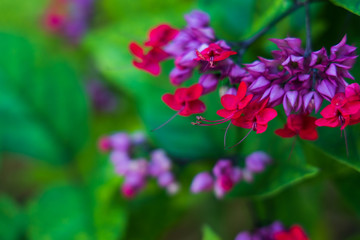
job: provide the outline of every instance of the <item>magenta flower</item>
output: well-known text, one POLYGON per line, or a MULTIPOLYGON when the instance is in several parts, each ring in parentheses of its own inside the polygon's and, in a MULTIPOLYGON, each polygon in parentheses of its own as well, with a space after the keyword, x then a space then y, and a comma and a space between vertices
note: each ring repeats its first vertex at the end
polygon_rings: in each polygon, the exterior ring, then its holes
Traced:
POLYGON ((195 60, 200 61, 200 60, 209 62, 210 66, 210 68, 214 68, 215 61, 216 62, 218 62, 223 60, 233 55, 237 54, 237 52, 229 50, 229 49, 222 48, 222 47, 215 43, 211 43, 209 46, 200 52, 198 51, 196 51, 197 57, 195 60))
POLYGON ((178 111, 179 116, 188 116, 194 114, 201 113, 205 111, 205 104, 198 98, 202 95, 203 89, 203 88, 200 84, 196 84, 188 88, 179 88, 176 90, 174 95, 172 94, 167 94, 163 95, 162 99, 168 106, 174 110, 178 111))

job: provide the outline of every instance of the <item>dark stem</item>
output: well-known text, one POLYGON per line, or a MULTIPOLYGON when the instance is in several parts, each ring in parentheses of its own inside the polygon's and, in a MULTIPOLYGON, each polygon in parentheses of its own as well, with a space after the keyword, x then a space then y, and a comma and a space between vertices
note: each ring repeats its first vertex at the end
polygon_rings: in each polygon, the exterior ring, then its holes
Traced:
MULTIPOLYGON (((303 6, 304 6, 308 9, 305 11, 309 12, 309 8, 308 4, 314 2, 319 1, 323 1, 321 0, 307 0, 304 2, 296 0, 295 0, 293 5, 288 9, 280 15, 274 19, 266 26, 250 38, 238 44, 237 44, 240 48, 238 52, 239 52, 238 58, 240 64, 242 61, 242 57, 245 52, 251 45, 268 31, 282 20, 292 13, 298 9, 303 6)), ((308 48, 311 50, 310 33, 310 22, 309 15, 311 14, 307 14, 306 26, 307 32, 307 44, 310 44, 308 48)))
POLYGON ((305 17, 306 35, 306 45, 305 52, 304 56, 307 57, 311 54, 312 50, 311 41, 311 34, 310 17, 310 13, 309 0, 306 0, 304 4, 305 10, 305 17))

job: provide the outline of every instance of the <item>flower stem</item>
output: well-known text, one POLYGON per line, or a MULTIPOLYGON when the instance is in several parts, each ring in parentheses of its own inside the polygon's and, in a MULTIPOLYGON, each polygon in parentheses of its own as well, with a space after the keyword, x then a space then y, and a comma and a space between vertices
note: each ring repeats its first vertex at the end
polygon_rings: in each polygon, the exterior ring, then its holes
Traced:
POLYGON ((307 0, 304 2, 305 12, 305 17, 306 35, 306 46, 304 56, 307 57, 311 54, 312 50, 311 38, 311 34, 310 17, 310 13, 309 0, 307 0))

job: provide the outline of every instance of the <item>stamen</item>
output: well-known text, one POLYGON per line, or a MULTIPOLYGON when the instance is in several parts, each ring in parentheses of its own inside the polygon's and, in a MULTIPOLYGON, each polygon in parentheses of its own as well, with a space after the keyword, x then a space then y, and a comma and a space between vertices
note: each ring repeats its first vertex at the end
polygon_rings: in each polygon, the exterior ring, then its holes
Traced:
POLYGON ((150 131, 153 132, 163 127, 164 126, 176 117, 179 113, 180 112, 184 109, 181 109, 177 112, 170 118, 164 123, 162 124, 158 127, 150 131))
POLYGON ((226 147, 226 138, 228 130, 231 124, 231 121, 230 121, 225 131, 224 138, 224 150, 226 147))
POLYGON ((250 129, 250 130, 244 137, 244 138, 234 145, 230 147, 226 148, 229 149, 230 149, 236 146, 246 139, 248 136, 253 130, 254 129, 250 129))
POLYGON ((210 56, 210 68, 214 68, 214 57, 212 56, 210 56))

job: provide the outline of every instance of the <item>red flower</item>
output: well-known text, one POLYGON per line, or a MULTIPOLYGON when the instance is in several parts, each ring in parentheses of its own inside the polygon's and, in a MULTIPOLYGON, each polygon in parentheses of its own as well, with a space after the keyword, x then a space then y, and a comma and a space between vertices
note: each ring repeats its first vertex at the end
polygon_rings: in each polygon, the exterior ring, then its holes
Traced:
POLYGON ((164 46, 176 37, 179 32, 179 30, 175 29, 170 26, 166 24, 162 24, 152 29, 151 30, 149 34, 149 40, 145 42, 145 46, 158 47, 162 47, 164 46))
POLYGON ((316 123, 315 125, 316 118, 303 114, 299 115, 292 114, 288 116, 287 121, 283 129, 278 129, 274 132, 278 135, 284 138, 289 138, 298 135, 303 139, 308 140, 315 140, 318 138, 318 134, 316 130, 316 123))
POLYGON ((198 57, 193 60, 200 60, 207 61, 210 63, 210 67, 213 68, 214 66, 214 62, 217 62, 225 59, 232 55, 237 54, 237 52, 233 51, 226 50, 214 43, 211 43, 209 46, 200 52, 197 50, 196 49, 196 53, 198 57))
POLYGON ((241 82, 238 88, 237 95, 227 94, 221 97, 221 103, 224 108, 217 111, 218 115, 224 118, 237 118, 241 116, 242 111, 248 104, 251 100, 253 96, 252 94, 245 96, 246 95, 247 87, 245 83, 241 82))
POLYGON ((309 240, 309 239, 303 229, 298 225, 294 225, 288 230, 290 231, 284 231, 278 232, 274 234, 274 240, 309 240))
POLYGON ((359 122, 360 101, 359 88, 359 84, 352 84, 346 87, 345 93, 337 93, 331 101, 330 105, 326 106, 320 113, 324 118, 316 120, 315 124, 318 126, 337 127, 341 126, 342 131, 347 125, 354 124, 359 122))
POLYGON ((152 47, 147 53, 148 54, 144 54, 144 50, 141 46, 134 42, 130 43, 129 48, 132 54, 141 61, 133 61, 133 65, 138 68, 146 71, 153 75, 159 75, 161 70, 159 63, 169 57, 169 54, 164 51, 161 47, 165 46, 168 43, 175 38, 179 31, 170 27, 169 25, 163 24, 152 29, 149 34, 149 40, 145 42, 145 46, 152 47))
POLYGON ((201 95, 203 91, 203 87, 199 84, 196 84, 188 88, 179 88, 176 90, 174 95, 169 93, 164 95, 163 95, 162 99, 168 106, 174 110, 179 111, 178 114, 182 116, 188 116, 192 114, 194 114, 201 113, 205 111, 205 105, 202 101, 198 99, 201 95))
POLYGON ((249 104, 244 110, 240 117, 235 119, 232 119, 232 123, 236 126, 244 128, 251 129, 257 133, 262 133, 266 131, 268 124, 268 122, 275 118, 277 116, 277 112, 274 109, 270 108, 266 108, 266 107, 268 100, 267 98, 265 101, 260 101, 257 99, 249 103, 249 104))
POLYGON ((133 61, 133 65, 138 68, 146 71, 156 76, 160 74, 160 62, 166 59, 169 55, 164 51, 160 48, 153 48, 146 54, 144 54, 144 50, 141 47, 141 46, 136 43, 132 42, 129 47, 131 52, 139 59, 142 61, 133 61))

